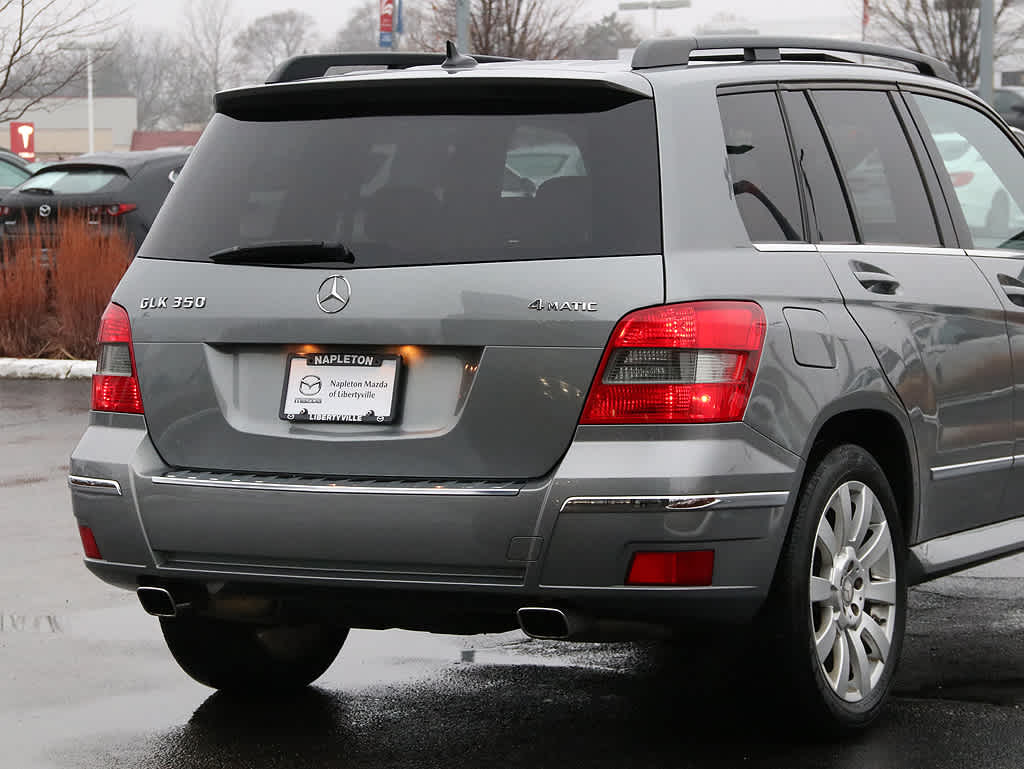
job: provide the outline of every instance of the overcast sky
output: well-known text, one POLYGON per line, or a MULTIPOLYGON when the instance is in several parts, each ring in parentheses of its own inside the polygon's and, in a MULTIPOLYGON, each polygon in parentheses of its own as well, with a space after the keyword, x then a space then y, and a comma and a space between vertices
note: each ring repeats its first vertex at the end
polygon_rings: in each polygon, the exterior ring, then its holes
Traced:
MULTIPOLYGON (((661 31, 670 30, 678 34, 687 34, 696 26, 705 23, 717 14, 730 13, 750 22, 762 33, 846 35, 854 36, 860 33, 860 3, 856 0, 723 0, 692 0, 692 8, 658 12, 658 26, 661 31)), ((330 37, 346 20, 353 9, 361 4, 360 0, 235 0, 235 5, 241 17, 248 20, 276 11, 292 8, 309 13, 316 18, 325 37, 330 37)), ((135 19, 138 26, 172 27, 180 20, 185 0, 134 0, 135 19)), ((580 20, 591 20, 616 10, 618 0, 582 0, 580 20)), ((651 16, 649 11, 632 11, 622 15, 632 19, 641 35, 651 32, 651 16)), ((429 0, 417 0, 423 5, 429 0)))

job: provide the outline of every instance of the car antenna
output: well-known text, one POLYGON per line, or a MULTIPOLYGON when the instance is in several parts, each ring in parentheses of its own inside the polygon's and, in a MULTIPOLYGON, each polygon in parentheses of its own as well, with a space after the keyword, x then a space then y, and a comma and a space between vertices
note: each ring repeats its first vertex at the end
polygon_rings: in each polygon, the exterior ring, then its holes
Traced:
POLYGON ((454 42, 450 40, 446 40, 446 59, 441 63, 442 68, 449 70, 470 69, 478 65, 478 61, 471 56, 459 52, 454 42))

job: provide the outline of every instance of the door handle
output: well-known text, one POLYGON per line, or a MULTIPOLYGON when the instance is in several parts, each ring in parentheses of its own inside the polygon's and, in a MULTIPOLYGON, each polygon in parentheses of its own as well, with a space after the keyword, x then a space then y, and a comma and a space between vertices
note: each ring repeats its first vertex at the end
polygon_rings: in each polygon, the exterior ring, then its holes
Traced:
POLYGON ((893 295, 897 294, 900 286, 899 281, 886 271, 873 265, 859 262, 851 262, 850 266, 856 279, 869 291, 876 294, 893 295))
POLYGON ((997 278, 1004 292, 1011 302, 1019 306, 1024 306, 1024 283, 1010 276, 1003 274, 998 274, 997 278))

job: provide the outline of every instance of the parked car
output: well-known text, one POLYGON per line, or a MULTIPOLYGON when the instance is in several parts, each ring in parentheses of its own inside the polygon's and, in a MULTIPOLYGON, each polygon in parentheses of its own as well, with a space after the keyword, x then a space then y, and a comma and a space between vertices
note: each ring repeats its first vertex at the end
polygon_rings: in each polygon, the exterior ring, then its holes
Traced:
POLYGON ((993 90, 994 108, 1008 124, 1015 127, 1024 129, 1024 87, 1012 86, 1004 86, 993 90))
POLYGON ((23 160, 14 153, 0 149, 0 197, 26 179, 31 173, 23 160))
POLYGON ((139 152, 95 153, 49 164, 27 178, 5 195, 0 206, 0 220, 4 221, 0 238, 7 247, 42 224, 53 226, 70 211, 82 212, 103 231, 118 227, 139 247, 148 232, 154 218, 172 186, 174 175, 178 173, 188 157, 188 152, 147 151, 139 152))
POLYGON ((136 591, 184 671, 207 686, 229 690, 302 687, 323 674, 353 628, 409 628, 457 634, 520 629, 537 638, 598 640, 702 634, 716 627, 750 643, 735 660, 767 707, 787 707, 806 732, 858 730, 877 718, 891 688, 905 634, 908 586, 1024 549, 1024 421, 1014 417, 1024 385, 1024 292, 1024 247, 1013 216, 980 229, 943 164, 950 136, 970 146, 956 157, 987 164, 1017 210, 1024 204, 1024 154, 996 113, 960 86, 946 65, 914 52, 833 39, 701 37, 644 41, 629 62, 478 62, 457 53, 367 55, 389 70, 317 78, 328 66, 359 64, 359 55, 301 57, 281 67, 266 84, 218 93, 215 114, 102 318, 90 424, 70 461, 71 499, 89 570, 111 584, 136 591), (553 145, 573 147, 574 173, 548 176, 531 191, 507 176, 517 156, 553 145), (841 60, 843 53, 900 61, 914 72, 841 60))

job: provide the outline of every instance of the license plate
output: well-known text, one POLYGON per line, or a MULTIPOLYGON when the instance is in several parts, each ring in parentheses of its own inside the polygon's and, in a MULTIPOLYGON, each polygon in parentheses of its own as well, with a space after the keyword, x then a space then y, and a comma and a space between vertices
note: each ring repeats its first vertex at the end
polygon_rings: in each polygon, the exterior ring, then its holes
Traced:
POLYGON ((284 420, 296 422, 347 422, 389 424, 395 421, 401 359, 399 355, 343 352, 290 354, 288 358, 280 417, 284 420))

